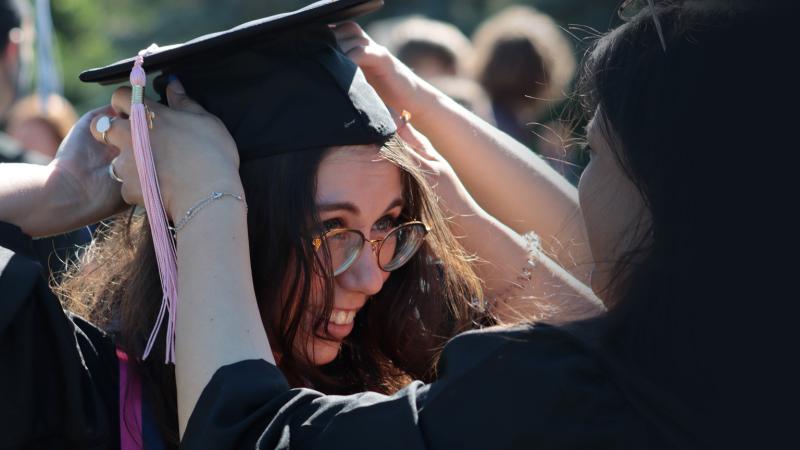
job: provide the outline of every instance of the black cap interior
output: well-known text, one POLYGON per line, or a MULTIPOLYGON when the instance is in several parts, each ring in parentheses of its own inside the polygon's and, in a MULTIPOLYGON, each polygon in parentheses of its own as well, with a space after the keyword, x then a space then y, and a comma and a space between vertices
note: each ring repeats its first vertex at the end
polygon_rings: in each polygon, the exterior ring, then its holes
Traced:
MULTIPOLYGON (((185 87, 187 94, 223 121, 237 143, 243 161, 286 152, 341 145, 380 144, 396 131, 394 122, 385 106, 359 70, 340 50, 328 25, 372 11, 383 5, 381 0, 341 0, 318 2, 296 11, 252 21, 229 30, 200 37, 182 44, 156 48, 144 57, 144 69, 149 73, 161 72, 162 76, 155 79, 154 88, 163 96, 167 75, 175 75, 185 87)), ((81 81, 109 84, 127 81, 134 62, 132 58, 101 68, 88 70, 80 74, 81 81)))

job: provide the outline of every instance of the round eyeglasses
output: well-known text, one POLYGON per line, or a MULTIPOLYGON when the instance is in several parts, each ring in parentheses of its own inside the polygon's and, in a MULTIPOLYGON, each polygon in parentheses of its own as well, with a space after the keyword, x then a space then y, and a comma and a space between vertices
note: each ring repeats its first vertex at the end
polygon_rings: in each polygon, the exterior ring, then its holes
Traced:
POLYGON ((347 228, 340 228, 331 230, 313 240, 312 245, 316 251, 321 251, 323 244, 326 244, 329 254, 333 276, 337 276, 344 272, 355 262, 364 246, 365 242, 369 244, 376 255, 380 269, 389 272, 397 269, 409 261, 422 245, 430 229, 421 221, 411 221, 402 224, 388 231, 384 237, 376 239, 368 239, 361 231, 347 228))

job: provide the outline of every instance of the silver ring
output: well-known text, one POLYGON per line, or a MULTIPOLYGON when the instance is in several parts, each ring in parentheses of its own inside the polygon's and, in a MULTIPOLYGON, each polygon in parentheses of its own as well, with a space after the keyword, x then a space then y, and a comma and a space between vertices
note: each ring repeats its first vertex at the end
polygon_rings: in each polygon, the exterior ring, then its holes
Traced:
POLYGON ((114 180, 120 183, 123 183, 123 181, 115 172, 114 168, 113 163, 116 158, 114 158, 108 166, 108 172, 110 177, 114 180))

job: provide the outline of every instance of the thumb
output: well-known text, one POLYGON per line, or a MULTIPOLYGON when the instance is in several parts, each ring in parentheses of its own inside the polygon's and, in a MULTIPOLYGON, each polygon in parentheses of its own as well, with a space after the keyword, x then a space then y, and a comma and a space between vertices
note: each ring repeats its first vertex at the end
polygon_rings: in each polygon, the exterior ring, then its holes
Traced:
POLYGON ((430 141, 427 137, 417 130, 409 123, 403 123, 398 129, 398 134, 410 147, 422 157, 429 160, 443 159, 435 149, 430 141))
POLYGON ((206 112, 204 108, 186 95, 185 89, 178 79, 176 78, 169 82, 166 91, 167 100, 170 107, 176 110, 197 113, 204 113, 206 112))

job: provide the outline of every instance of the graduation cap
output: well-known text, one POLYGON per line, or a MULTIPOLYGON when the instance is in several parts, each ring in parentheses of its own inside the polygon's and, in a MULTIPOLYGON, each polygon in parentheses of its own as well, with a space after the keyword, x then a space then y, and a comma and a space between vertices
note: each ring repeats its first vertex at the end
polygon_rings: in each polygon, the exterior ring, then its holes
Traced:
POLYGON ((152 158, 141 95, 146 79, 145 72, 162 72, 153 84, 164 103, 167 80, 172 74, 180 80, 189 96, 222 121, 235 140, 242 162, 288 152, 344 145, 383 144, 397 129, 387 109, 355 64, 346 57, 339 48, 329 24, 362 15, 383 6, 382 0, 328 0, 315 3, 296 11, 272 16, 246 23, 226 31, 205 35, 182 44, 149 48, 138 56, 105 67, 88 70, 80 74, 81 81, 107 84, 133 81, 131 127, 139 177, 154 243, 164 297, 160 311, 143 356, 147 358, 163 321, 167 321, 166 362, 174 362, 175 320, 177 309, 177 270, 174 244, 163 208, 152 158))
MULTIPOLYGON (((397 130, 389 112, 356 65, 341 52, 328 25, 374 11, 383 5, 383 0, 334 0, 319 1, 301 9, 248 22, 228 30, 202 36, 181 44, 150 48, 144 56, 143 68, 147 73, 162 72, 152 83, 164 102, 168 75, 174 75, 181 81, 189 97, 222 120, 236 142, 242 161, 287 152, 332 146, 382 143, 397 130)), ((104 67, 87 70, 80 74, 81 81, 107 84, 126 82, 134 64, 134 57, 104 67)))

